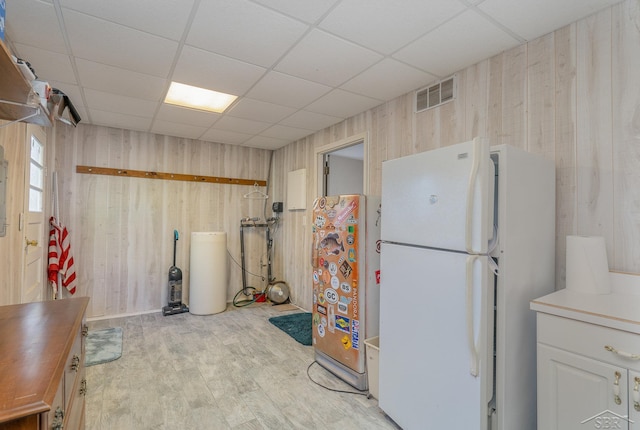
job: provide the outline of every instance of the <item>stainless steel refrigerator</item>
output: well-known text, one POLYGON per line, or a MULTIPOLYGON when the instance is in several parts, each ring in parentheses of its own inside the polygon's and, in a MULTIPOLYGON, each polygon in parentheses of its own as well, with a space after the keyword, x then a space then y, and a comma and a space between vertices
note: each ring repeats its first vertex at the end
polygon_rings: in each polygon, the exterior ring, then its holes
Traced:
POLYGON ((529 301, 554 290, 555 244, 555 166, 541 156, 506 145, 490 147, 487 138, 470 141, 384 162, 382 168, 382 208, 384 215, 382 226, 379 379, 379 406, 405 430, 430 428, 489 429, 536 429, 536 357, 535 316, 528 308, 529 301))
POLYGON ((313 342, 316 362, 359 390, 367 389, 364 339, 378 335, 379 307, 379 255, 380 233, 380 198, 360 195, 341 195, 316 198, 313 207, 312 245, 313 313, 313 342))

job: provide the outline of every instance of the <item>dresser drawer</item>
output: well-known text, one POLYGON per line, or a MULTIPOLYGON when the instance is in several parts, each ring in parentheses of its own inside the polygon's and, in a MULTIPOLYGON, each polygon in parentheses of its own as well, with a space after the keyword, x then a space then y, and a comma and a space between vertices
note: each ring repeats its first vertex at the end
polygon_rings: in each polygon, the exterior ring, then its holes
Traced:
POLYGON ((80 377, 79 379, 80 371, 84 368, 82 349, 82 338, 80 330, 77 331, 72 349, 67 359, 65 367, 64 381, 65 385, 64 389, 65 397, 65 410, 69 408, 71 401, 71 397, 75 390, 75 386, 80 384, 80 377))
POLYGON ((537 317, 537 339, 539 343, 548 345, 601 361, 633 370, 640 371, 640 360, 624 356, 630 354, 640 357, 640 335, 583 322, 538 312, 537 317), (605 347, 612 347, 615 351, 609 350, 605 347))

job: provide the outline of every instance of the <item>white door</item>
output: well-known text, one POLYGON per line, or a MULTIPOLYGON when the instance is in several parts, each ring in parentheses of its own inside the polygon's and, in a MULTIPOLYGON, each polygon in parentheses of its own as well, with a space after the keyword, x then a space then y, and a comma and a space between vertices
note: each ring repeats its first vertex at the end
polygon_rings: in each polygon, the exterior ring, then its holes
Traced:
POLYGON ((381 257, 379 384, 379 405, 403 430, 453 428, 469 430, 487 430, 488 404, 492 396, 493 366, 492 362, 493 340, 493 288, 486 288, 489 281, 486 256, 470 256, 462 253, 448 252, 383 243, 381 257), (471 269, 471 289, 467 289, 467 268, 471 269))
POLYGON ((548 430, 581 430, 599 428, 605 428, 625 430, 630 426, 626 417, 628 413, 627 369, 574 354, 549 346, 538 344, 538 428, 548 430), (618 386, 620 401, 616 403, 614 391, 616 385, 618 386))
POLYGON ((493 189, 495 170, 490 157, 488 139, 478 139, 384 162, 382 166, 382 207, 384 219, 390 221, 382 223, 382 240, 387 241, 475 253, 485 253, 493 233, 493 189))
POLYGON ((25 188, 25 205, 23 213, 22 231, 24 232, 24 250, 25 254, 23 272, 22 295, 21 299, 22 303, 46 300, 45 281, 45 250, 47 244, 44 217, 44 183, 45 179, 44 158, 46 135, 42 127, 29 124, 27 128, 27 147, 25 188))

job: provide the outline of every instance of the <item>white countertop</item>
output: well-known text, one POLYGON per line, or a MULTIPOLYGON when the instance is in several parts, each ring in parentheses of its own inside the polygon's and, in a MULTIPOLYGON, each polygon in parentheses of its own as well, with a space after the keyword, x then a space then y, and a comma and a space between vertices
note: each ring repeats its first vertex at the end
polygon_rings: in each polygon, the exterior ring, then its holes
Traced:
POLYGON ((599 294, 583 293, 564 289, 530 301, 530 308, 535 311, 573 319, 630 332, 640 334, 640 287, 638 290, 632 289, 635 294, 628 294, 629 288, 627 288, 629 279, 633 280, 640 277, 633 275, 624 275, 634 277, 623 279, 626 285, 619 289, 613 287, 611 294, 599 294))

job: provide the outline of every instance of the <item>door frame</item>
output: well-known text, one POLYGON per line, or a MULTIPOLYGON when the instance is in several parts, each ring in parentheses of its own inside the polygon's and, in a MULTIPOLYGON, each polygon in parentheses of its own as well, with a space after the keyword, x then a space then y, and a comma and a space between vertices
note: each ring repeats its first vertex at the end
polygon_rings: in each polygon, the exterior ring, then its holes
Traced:
POLYGON ((314 164, 314 188, 316 191, 316 196, 321 196, 324 192, 323 181, 324 183, 324 155, 343 148, 357 144, 362 141, 363 147, 363 194, 368 195, 370 191, 369 186, 369 141, 367 132, 363 132, 316 148, 314 150, 315 163, 314 164))
POLYGON ((46 220, 47 178, 47 131, 41 126, 33 124, 26 124, 26 134, 24 174, 23 207, 20 216, 20 227, 22 238, 23 254, 21 267, 20 302, 25 303, 29 298, 25 296, 27 277, 26 269, 31 260, 35 261, 38 257, 41 261, 40 271, 37 275, 41 282, 38 300, 48 300, 51 296, 47 287, 48 241, 48 224, 46 220), (30 175, 31 170, 31 143, 34 136, 42 146, 43 155, 42 168, 42 212, 31 212, 29 205, 30 175), (35 216, 41 225, 38 237, 29 237, 30 227, 35 216), (30 252, 30 246, 26 242, 30 240, 37 240, 36 249, 30 252))

